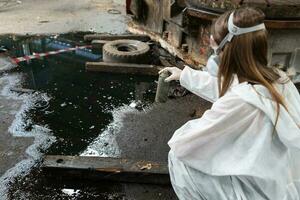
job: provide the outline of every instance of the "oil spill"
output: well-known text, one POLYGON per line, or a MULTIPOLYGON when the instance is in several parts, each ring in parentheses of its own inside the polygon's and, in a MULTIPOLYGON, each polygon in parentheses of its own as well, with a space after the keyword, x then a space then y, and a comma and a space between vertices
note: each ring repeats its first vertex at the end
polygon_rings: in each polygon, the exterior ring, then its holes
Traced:
MULTIPOLYGON (((90 49, 80 49, 75 51, 63 53, 42 58, 19 63, 18 71, 23 72, 25 78, 23 84, 24 88, 31 89, 45 93, 51 98, 50 103, 42 102, 28 113, 28 117, 32 118, 35 124, 46 126, 52 130, 53 134, 57 139, 55 143, 43 153, 49 154, 72 155, 77 155, 84 151, 87 147, 106 127, 112 120, 112 114, 109 112, 116 108, 125 105, 129 105, 133 102, 138 102, 143 106, 147 106, 153 102, 155 93, 155 82, 156 77, 125 75, 102 73, 93 73, 85 71, 85 61, 96 61, 101 59, 101 54, 97 54, 90 49)), ((4 36, 0 38, 0 46, 2 45, 9 49, 9 54, 13 57, 17 57, 29 55, 67 48, 86 44, 82 40, 83 33, 71 34, 49 36, 29 37, 4 36)), ((32 124, 27 127, 27 131, 31 129, 32 124)))

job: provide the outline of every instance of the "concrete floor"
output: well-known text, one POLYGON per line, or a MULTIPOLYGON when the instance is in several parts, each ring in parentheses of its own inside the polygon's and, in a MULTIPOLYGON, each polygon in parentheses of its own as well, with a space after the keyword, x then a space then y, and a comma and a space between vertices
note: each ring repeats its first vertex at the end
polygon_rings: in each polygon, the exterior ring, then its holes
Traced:
MULTIPOLYGON (((175 99, 171 99, 164 103, 155 104, 150 110, 145 113, 144 112, 134 113, 133 112, 125 114, 123 123, 119 133, 117 135, 116 140, 121 152, 121 157, 126 158, 155 161, 163 162, 167 162, 169 147, 167 143, 175 131, 177 129, 189 120, 201 116, 212 104, 196 96, 191 94, 186 96, 175 99)), ((128 194, 132 194, 135 200, 150 199, 176 200, 177 198, 172 188, 171 187, 149 186, 141 185, 139 187, 133 186, 129 186, 123 190, 128 194), (141 191, 145 190, 150 191, 147 193, 141 191)))
POLYGON ((90 31, 116 33, 123 33, 126 28, 125 6, 125 0, 44 0, 23 0, 19 1, 15 0, 0 0, 0 20, 1 18, 0 34, 5 34, 9 33, 18 34, 39 34, 62 33, 78 31, 90 31), (120 14, 110 14, 111 11, 120 12, 120 14), (2 2, 6 1, 11 3, 5 6, 2 2))
POLYGON ((13 99, 8 96, 2 92, 9 83, 8 77, 0 77, 0 200, 5 199, 6 186, 12 173, 14 173, 12 169, 17 168, 17 163, 18 163, 24 160, 27 160, 29 156, 27 155, 26 151, 33 143, 34 138, 28 137, 15 137, 8 131, 13 121, 15 120, 16 114, 19 110, 24 102, 20 99, 13 99))
MULTIPOLYGON (((8 99, 4 96, 0 95, 0 133, 0 176, 5 173, 8 169, 12 168, 17 163, 22 160, 26 158, 27 156, 25 152, 28 146, 30 146, 33 142, 33 138, 27 138, 29 137, 23 138, 13 137, 8 131, 8 129, 15 117, 15 113, 21 108, 22 101, 20 101, 8 99)), ((0 90, 2 89, 0 83, 0 90)))

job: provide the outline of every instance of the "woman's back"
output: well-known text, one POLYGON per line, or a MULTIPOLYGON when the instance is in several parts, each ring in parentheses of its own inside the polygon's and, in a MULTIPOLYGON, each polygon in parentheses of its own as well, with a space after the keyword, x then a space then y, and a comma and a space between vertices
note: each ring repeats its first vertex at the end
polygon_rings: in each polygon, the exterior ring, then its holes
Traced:
POLYGON ((169 142, 170 149, 169 160, 171 181, 176 192, 180 199, 243 199, 300 200, 300 173, 297 169, 300 165, 300 131, 299 127, 300 121, 300 96, 294 85, 283 73, 268 66, 267 53, 267 32, 263 23, 264 15, 261 11, 253 8, 246 7, 238 9, 230 13, 225 13, 218 18, 212 28, 212 42, 215 54, 209 60, 208 65, 212 64, 217 71, 217 77, 212 76, 207 72, 201 72, 193 70, 187 67, 176 76, 172 73, 171 77, 180 77, 180 84, 198 95, 214 102, 211 108, 205 112, 201 118, 189 121, 176 131, 169 142))
MULTIPOLYGON (((282 94, 287 97, 286 102, 289 108, 293 108, 292 114, 282 111, 279 116, 275 132, 274 127, 276 112, 276 106, 270 97, 267 89, 262 86, 245 83, 236 85, 222 97, 216 101, 212 109, 206 112, 203 117, 189 122, 176 131, 173 137, 169 142, 171 148, 170 161, 173 173, 180 172, 182 178, 178 184, 178 178, 172 177, 174 187, 181 191, 185 188, 193 188, 196 193, 191 196, 203 195, 207 199, 229 199, 233 194, 246 199, 284 199, 284 195, 289 195, 289 199, 299 199, 300 187, 299 183, 300 179, 299 173, 296 168, 300 165, 300 132, 296 122, 300 120, 300 110, 297 102, 300 102, 300 97, 293 83, 289 82, 283 84, 278 84, 277 88, 284 89, 282 94)), ((186 192, 179 192, 185 195, 186 192)), ((184 199, 189 199, 186 195, 184 199)))

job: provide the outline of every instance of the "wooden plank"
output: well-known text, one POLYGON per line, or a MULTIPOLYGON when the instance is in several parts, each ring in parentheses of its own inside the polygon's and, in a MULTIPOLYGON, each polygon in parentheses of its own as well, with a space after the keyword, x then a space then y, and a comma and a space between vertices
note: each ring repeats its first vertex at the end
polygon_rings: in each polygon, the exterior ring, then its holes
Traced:
POLYGON ((202 19, 206 20, 211 21, 215 19, 220 16, 220 14, 211 12, 198 9, 192 8, 187 8, 186 11, 189 16, 191 16, 202 19))
POLYGON ((92 46, 94 44, 104 44, 110 41, 104 40, 92 40, 91 42, 92 46))
POLYGON ((299 29, 300 27, 300 20, 265 20, 264 22, 267 28, 272 29, 299 29))
POLYGON ((267 19, 285 20, 300 19, 300 0, 220 0, 216 1, 198 0, 183 0, 186 2, 186 6, 190 8, 194 8, 204 10, 208 10, 215 13, 223 13, 226 11, 234 10, 234 9, 247 6, 254 7, 261 9, 265 14, 267 19))
POLYGON ((80 181, 78 180, 102 181, 100 180, 123 182, 143 183, 156 184, 169 184, 170 182, 168 172, 168 168, 167 163, 162 163, 147 161, 140 160, 140 161, 118 158, 91 157, 71 156, 65 156, 55 155, 53 156, 46 156, 43 163, 42 168, 45 175, 50 178, 58 179, 71 180, 69 179, 80 181))
POLYGON ((88 34, 84 36, 84 40, 86 41, 99 40, 105 40, 109 41, 121 39, 128 39, 144 41, 148 41, 150 40, 149 36, 145 35, 130 34, 122 35, 118 35, 100 34, 88 34))
MULTIPOLYGON (((300 27, 300 20, 275 20, 267 19, 264 21, 267 28, 272 29, 299 29, 300 27)), ((200 10, 201 9, 188 8, 186 12, 190 16, 206 20, 211 21, 217 18, 220 14, 208 11, 200 10)))
POLYGON ((31 89, 21 88, 14 87, 9 89, 11 90, 9 91, 20 93, 33 93, 36 91, 31 89))
POLYGON ((105 40, 92 40, 91 43, 93 49, 101 49, 102 51, 102 48, 104 45, 105 44, 109 41, 105 40))
POLYGON ((119 73, 134 74, 149 75, 154 76, 158 76, 159 69, 160 70, 164 68, 165 67, 161 66, 151 65, 145 64, 141 64, 121 63, 116 63, 98 62, 87 62, 86 65, 86 69, 87 71, 100 72, 119 73))

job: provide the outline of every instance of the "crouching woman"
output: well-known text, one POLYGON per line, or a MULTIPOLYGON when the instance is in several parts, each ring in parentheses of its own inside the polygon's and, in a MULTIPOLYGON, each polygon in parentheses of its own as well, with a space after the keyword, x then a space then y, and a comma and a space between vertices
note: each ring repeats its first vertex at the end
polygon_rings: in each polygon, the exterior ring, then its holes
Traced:
POLYGON ((267 33, 263 24, 264 14, 259 10, 252 8, 241 8, 232 12, 228 12, 219 17, 212 26, 211 46, 215 49, 215 53, 209 60, 207 65, 208 71, 196 71, 186 66, 183 71, 176 68, 166 68, 162 71, 168 71, 172 74, 166 81, 179 80, 182 85, 192 92, 212 102, 212 107, 204 113, 201 118, 189 121, 176 131, 168 143, 171 149, 169 153, 169 168, 172 185, 179 199, 216 200, 300 200, 300 96, 294 85, 283 72, 267 66, 267 33))

